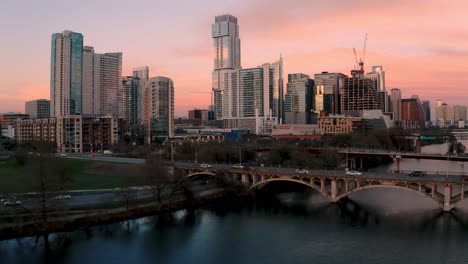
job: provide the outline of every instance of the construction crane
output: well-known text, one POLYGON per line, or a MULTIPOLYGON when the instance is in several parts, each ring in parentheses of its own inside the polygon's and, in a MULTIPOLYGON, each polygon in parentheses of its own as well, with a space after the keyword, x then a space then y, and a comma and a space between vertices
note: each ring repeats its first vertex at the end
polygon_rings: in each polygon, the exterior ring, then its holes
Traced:
POLYGON ((364 72, 364 66, 365 56, 366 50, 367 38, 367 34, 366 32, 365 37, 363 50, 363 54, 362 59, 359 64, 360 68, 361 71, 364 72))
POLYGON ((359 62, 358 62, 355 48, 353 48, 354 55, 355 61, 354 69, 357 70, 358 68, 359 62))
POLYGON ((355 60, 355 70, 358 70, 364 73, 364 67, 365 57, 367 41, 367 34, 366 32, 365 36, 363 49, 362 58, 358 59, 360 60, 358 61, 356 53, 356 49, 354 47, 353 49, 355 60))

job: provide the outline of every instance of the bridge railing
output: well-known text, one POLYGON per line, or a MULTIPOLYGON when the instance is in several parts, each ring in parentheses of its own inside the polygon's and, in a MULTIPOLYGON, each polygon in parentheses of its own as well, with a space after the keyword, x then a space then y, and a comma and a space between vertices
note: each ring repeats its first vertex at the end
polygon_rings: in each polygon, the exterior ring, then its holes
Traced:
MULTIPOLYGON (((427 175, 442 176, 449 175, 453 176, 454 175, 458 175, 462 176, 464 175, 468 175, 468 172, 458 171, 434 171, 416 170, 400 170, 399 173, 402 174, 409 174, 412 172, 417 171, 421 171, 425 173, 427 175)), ((393 173, 397 173, 397 171, 395 170, 376 170, 372 169, 368 171, 370 172, 379 173, 386 173, 390 172, 393 173)))

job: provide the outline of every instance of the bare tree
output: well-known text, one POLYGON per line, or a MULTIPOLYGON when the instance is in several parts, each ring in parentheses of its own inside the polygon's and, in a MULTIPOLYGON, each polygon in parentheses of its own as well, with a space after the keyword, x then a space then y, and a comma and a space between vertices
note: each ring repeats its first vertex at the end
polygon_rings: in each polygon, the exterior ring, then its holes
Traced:
POLYGON ((168 167, 162 161, 159 156, 152 155, 147 158, 145 163, 142 177, 143 177, 142 183, 146 186, 156 200, 161 205, 163 201, 163 197, 167 197, 167 201, 171 201, 175 194, 183 190, 184 190, 186 182, 184 177, 178 173, 169 171, 168 167))
POLYGON ((26 173, 29 173, 32 190, 37 193, 37 203, 23 205, 24 210, 35 224, 38 230, 43 236, 46 247, 49 245, 48 236, 51 225, 50 218, 60 216, 59 213, 66 213, 64 202, 54 199, 60 191, 64 191, 64 184, 68 181, 67 172, 63 160, 55 157, 53 153, 53 146, 48 142, 36 142, 34 146, 36 152, 28 156, 26 162, 26 173))

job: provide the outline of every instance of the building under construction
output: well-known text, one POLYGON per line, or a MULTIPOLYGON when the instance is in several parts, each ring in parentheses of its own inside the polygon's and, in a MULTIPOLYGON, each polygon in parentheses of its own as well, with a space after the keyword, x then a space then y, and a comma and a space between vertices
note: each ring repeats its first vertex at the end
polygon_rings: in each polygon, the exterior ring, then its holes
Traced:
POLYGON ((341 104, 341 114, 351 114, 361 110, 369 110, 382 109, 381 103, 378 99, 378 93, 375 81, 371 79, 365 78, 364 72, 361 68, 361 70, 351 70, 352 77, 346 78, 344 80, 344 84, 340 90, 341 104))

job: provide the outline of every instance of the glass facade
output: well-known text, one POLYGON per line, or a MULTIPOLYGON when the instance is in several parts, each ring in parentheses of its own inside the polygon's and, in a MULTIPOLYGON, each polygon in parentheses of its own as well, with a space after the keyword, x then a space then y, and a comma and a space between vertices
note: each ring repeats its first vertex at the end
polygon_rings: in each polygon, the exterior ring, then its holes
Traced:
POLYGON ((310 79, 308 75, 299 73, 297 74, 289 74, 288 77, 287 90, 285 102, 285 118, 284 122, 290 124, 307 124, 311 122, 311 112, 314 108, 314 81, 310 79))
POLYGON ((82 87, 83 65, 83 36, 82 34, 69 31, 65 31, 61 33, 52 34, 51 53, 51 117, 55 117, 61 115, 82 114, 82 87))
POLYGON ((224 116, 228 116, 232 114, 226 107, 228 107, 224 101, 229 91, 224 91, 225 83, 226 80, 224 70, 233 70, 242 68, 241 67, 240 44, 239 29, 236 16, 228 15, 215 16, 215 22, 212 26, 212 34, 214 50, 214 57, 213 61, 214 69, 212 77, 213 104, 216 118, 220 120, 224 116))
POLYGON ((145 106, 145 122, 149 133, 148 137, 151 143, 155 138, 166 137, 172 137, 173 133, 174 107, 174 87, 171 79, 164 77, 156 77, 148 79, 147 90, 145 106))

